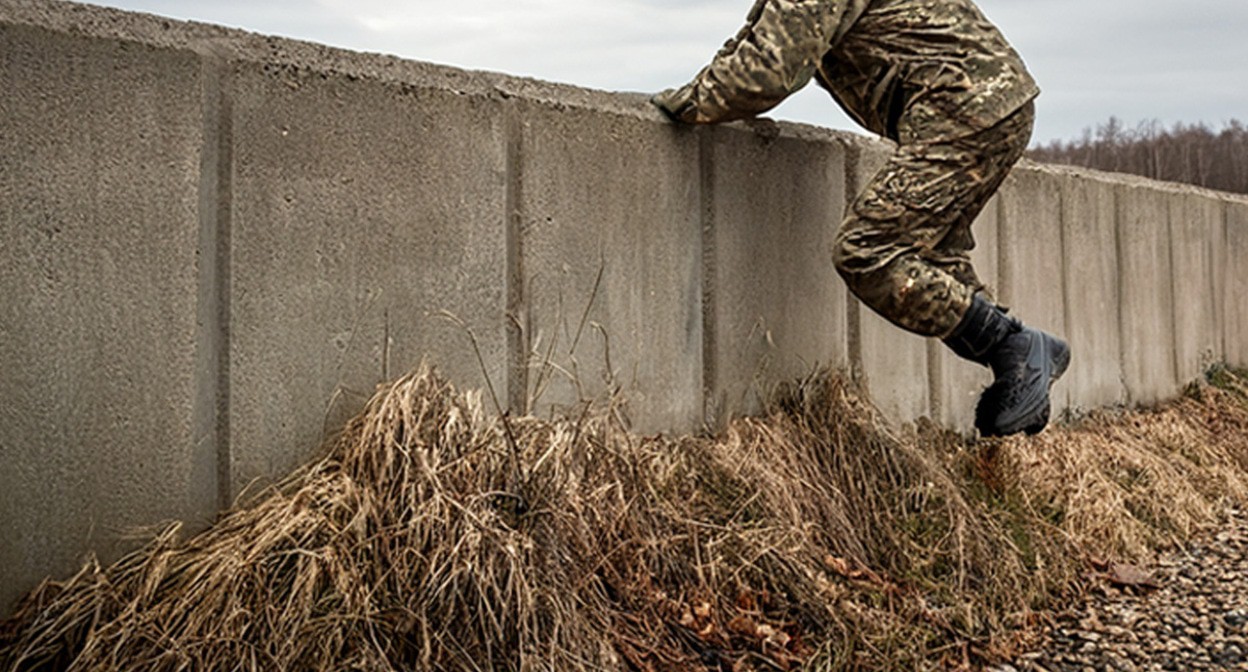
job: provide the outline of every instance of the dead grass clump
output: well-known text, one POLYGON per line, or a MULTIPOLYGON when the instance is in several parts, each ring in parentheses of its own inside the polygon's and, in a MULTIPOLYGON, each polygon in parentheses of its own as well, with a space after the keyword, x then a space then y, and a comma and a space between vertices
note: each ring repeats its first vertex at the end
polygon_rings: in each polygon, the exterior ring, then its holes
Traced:
POLYGON ((578 421, 498 420, 484 415, 478 394, 460 394, 424 368, 379 392, 323 458, 293 475, 255 504, 231 511, 206 533, 182 541, 173 527, 146 548, 105 569, 91 563, 69 581, 44 584, 0 630, 0 669, 13 670, 621 670, 929 669, 963 667, 1007 653, 1040 611, 1077 587, 1086 552, 1138 554, 1213 519, 1220 499, 1248 495, 1242 472, 1248 457, 1248 405, 1231 403, 1232 392, 1211 388, 1156 415, 1104 416, 1083 429, 1051 432, 1039 438, 970 444, 929 426, 910 436, 891 432, 868 402, 835 376, 809 380, 786 397, 765 418, 740 420, 718 439, 639 437, 622 429, 611 406, 588 409, 578 421), (1218 426, 1238 437, 1211 447, 1218 426))
POLYGON ((1017 488, 1029 510, 1055 512, 1054 528, 1089 553, 1111 558, 1148 559, 1157 549, 1170 547, 1219 520, 1229 503, 1248 502, 1248 379, 1228 369, 1214 368, 1208 377, 1216 384, 1194 383, 1185 397, 1147 413, 1098 412, 1074 427, 1028 439, 1010 439, 1005 446, 1017 462, 1017 488))

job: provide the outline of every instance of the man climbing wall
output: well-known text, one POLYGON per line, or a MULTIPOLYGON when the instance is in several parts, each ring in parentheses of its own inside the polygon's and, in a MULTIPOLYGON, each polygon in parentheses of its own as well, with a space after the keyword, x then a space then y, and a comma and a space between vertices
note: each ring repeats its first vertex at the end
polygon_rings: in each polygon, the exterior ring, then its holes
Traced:
POLYGON ((862 127, 898 143, 895 152, 854 201, 838 233, 831 257, 852 292, 865 304, 897 326, 923 336, 938 337, 960 357, 992 368, 994 381, 977 404, 976 426, 985 437, 1042 431, 1050 413, 1049 389, 1070 363, 1069 347, 1061 339, 1024 325, 992 301, 970 264, 971 224, 1025 150, 1031 135, 1038 88, 1016 52, 970 0, 757 0, 741 30, 688 85, 657 94, 652 101, 675 123, 708 124, 748 118, 770 109, 814 78, 862 127))

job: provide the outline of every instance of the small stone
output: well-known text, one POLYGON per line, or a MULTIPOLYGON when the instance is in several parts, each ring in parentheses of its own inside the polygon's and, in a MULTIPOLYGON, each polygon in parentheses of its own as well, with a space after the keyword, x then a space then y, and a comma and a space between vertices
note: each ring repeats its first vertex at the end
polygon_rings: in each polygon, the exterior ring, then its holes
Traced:
POLYGON ((1218 670, 1248 672, 1248 521, 1243 513, 1233 513, 1226 528, 1190 545, 1188 553, 1170 554, 1146 568, 1138 568, 1160 578, 1161 588, 1149 594, 1104 589, 1104 583, 1093 587, 1085 596, 1086 602, 1045 631, 1050 643, 1045 651, 1026 655, 1014 662, 1020 672, 1070 672, 1090 670, 1120 672, 1218 670))
POLYGON ((1129 660, 1120 656, 1111 654, 1109 661, 1112 668, 1118 672, 1137 672, 1138 668, 1136 665, 1129 660))

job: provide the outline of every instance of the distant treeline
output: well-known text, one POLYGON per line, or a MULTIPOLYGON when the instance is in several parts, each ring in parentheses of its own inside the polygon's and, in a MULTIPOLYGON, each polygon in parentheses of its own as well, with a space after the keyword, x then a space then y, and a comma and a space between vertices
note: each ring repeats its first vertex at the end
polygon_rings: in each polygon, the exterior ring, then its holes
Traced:
POLYGON ((1094 131, 1086 128, 1081 139, 1070 141, 1055 141, 1028 151, 1028 156, 1036 161, 1074 165, 1109 171, 1129 173, 1162 180, 1182 182, 1230 192, 1248 193, 1248 126, 1237 120, 1232 120, 1217 131, 1202 123, 1190 125, 1180 123, 1166 129, 1157 121, 1143 122, 1132 128, 1127 128, 1119 118, 1111 117, 1107 123, 1101 125, 1094 131))

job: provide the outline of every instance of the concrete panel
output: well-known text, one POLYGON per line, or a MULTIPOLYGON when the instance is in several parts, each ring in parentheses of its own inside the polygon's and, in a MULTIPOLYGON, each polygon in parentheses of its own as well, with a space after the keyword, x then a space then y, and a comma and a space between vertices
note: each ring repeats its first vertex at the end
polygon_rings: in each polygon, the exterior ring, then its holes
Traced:
MULTIPOLYGON (((755 410, 757 394, 818 364, 850 365, 865 378, 878 405, 897 422, 928 415, 966 430, 988 371, 952 357, 938 342, 907 334, 850 299, 827 256, 845 202, 885 162, 889 146, 787 125, 701 129, 675 128, 635 98, 413 63, 68 3, 28 1, 0 5, 0 444, 0 524, 0 614, 46 574, 65 575, 92 549, 109 561, 123 548, 116 531, 178 517, 198 524, 254 479, 273 480, 301 461, 382 381, 411 369, 425 355, 463 386, 495 388, 501 404, 544 412, 621 390, 639 431, 686 431, 731 412, 755 410)), ((1136 180, 1120 184, 1024 166, 975 224, 978 272, 1025 321, 1068 337, 1075 351, 1074 367, 1056 393, 1059 407, 1167 399, 1217 357, 1248 366, 1248 204, 1136 180)))
POLYGON ((230 381, 231 490, 236 493, 254 479, 272 479, 308 457, 327 432, 359 408, 381 380, 406 373, 426 356, 459 385, 485 388, 485 373, 497 389, 506 390, 506 141, 502 102, 486 97, 291 67, 272 67, 248 62, 232 65, 233 210, 230 225, 231 354, 230 381), (442 310, 453 314, 474 331, 485 362, 484 374, 465 330, 438 316, 442 310))
MULTIPOLYGON (((929 340, 900 329, 851 297, 850 323, 857 322, 857 334, 851 334, 851 356, 856 354, 857 366, 865 381, 874 402, 888 417, 898 422, 908 422, 930 414, 934 406, 929 374, 929 340)), ((881 142, 857 142, 856 160, 851 168, 853 187, 856 193, 882 168, 893 147, 881 142)), ((851 203, 858 195, 854 193, 848 196, 851 203)))
MULTIPOLYGON (((937 339, 928 339, 929 351, 933 406, 931 417, 947 427, 969 434, 974 431, 974 411, 980 394, 992 381, 991 371, 987 368, 957 357, 937 339)), ((995 297, 999 279, 998 259, 999 253, 999 201, 995 196, 986 206, 972 226, 972 233, 977 244, 971 253, 971 260, 981 281, 988 285, 988 295, 995 297)))
POLYGON ((1052 178, 1060 181, 1062 199, 1062 231, 1068 324, 1065 336, 1072 349, 1073 359, 1062 386, 1067 391, 1067 405, 1077 409, 1090 409, 1124 403, 1127 399, 1122 370, 1122 347, 1119 320, 1120 294, 1118 284, 1119 272, 1116 241, 1116 189, 1114 184, 1106 181, 1070 175, 1056 175, 1052 178))
POLYGON ((526 348, 529 352, 527 391, 536 412, 558 411, 618 389, 628 397, 627 412, 641 431, 688 431, 702 422, 701 206, 698 166, 698 131, 666 124, 641 101, 633 114, 516 101, 522 125, 519 198, 526 311, 526 348))
POLYGON ((1061 335, 1065 335, 1064 249, 1062 243, 1062 204, 1061 181, 1054 175, 1033 167, 1019 167, 1014 170, 1001 188, 1000 287, 1000 301, 1011 308, 1011 312, 1028 324, 1061 335))
POLYGON ((1226 202, 1226 256, 1225 279, 1221 293, 1224 309, 1224 338, 1227 361, 1235 366, 1248 367, 1248 202, 1240 200, 1226 202))
POLYGON ((197 414, 195 374, 200 335, 197 325, 200 166, 203 122, 200 63, 193 54, 47 31, 0 21, 0 285, 0 524, 0 616, 8 613, 16 598, 48 574, 62 577, 77 569, 88 549, 111 561, 123 548, 118 531, 178 518, 195 523, 207 520, 216 509, 215 446, 210 433, 211 417, 197 414))
POLYGON ((1151 403, 1171 397, 1179 392, 1181 384, 1175 365, 1174 308, 1168 199, 1173 195, 1149 186, 1131 184, 1118 186, 1118 237, 1121 340, 1123 351, 1123 375, 1130 402, 1151 403))
POLYGON ((1220 288, 1225 256, 1225 208, 1222 201, 1206 193, 1180 193, 1168 195, 1174 289, 1176 371, 1180 384, 1197 380, 1210 365, 1224 360, 1222 317, 1223 311, 1220 288))
POLYGON ((707 135, 704 183, 708 183, 711 288, 707 299, 713 304, 714 325, 706 325, 714 340, 706 355, 710 360, 708 416, 719 421, 736 414, 757 412, 777 383, 796 380, 823 365, 845 370, 849 366, 846 332, 846 288, 831 263, 830 249, 844 212, 845 147, 831 136, 807 132, 805 138, 792 133, 777 137, 735 128, 720 128, 707 135))
POLYGON ((862 371, 873 401, 887 417, 897 422, 908 422, 930 415, 933 403, 930 386, 928 354, 929 350, 929 339, 912 334, 897 327, 867 308, 860 305, 862 344, 862 371))
MULTIPOLYGON (((1066 325, 1065 279, 1067 266, 1062 237, 1062 205, 1061 182, 1055 175, 1038 168, 1019 165, 1007 179, 1000 190, 1001 207, 1000 237, 999 242, 1000 302, 1025 323, 1065 338, 1069 337, 1066 325)), ((1068 380, 1064 377, 1052 390, 1053 418, 1066 408, 1068 380)), ((1073 354, 1072 367, 1082 366, 1078 352, 1073 354)))

